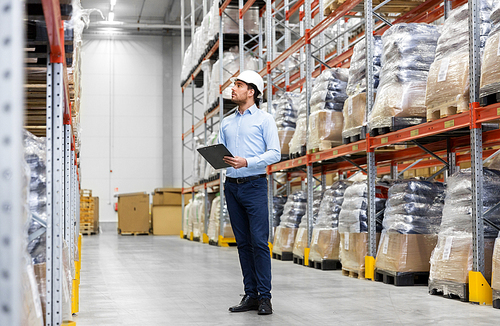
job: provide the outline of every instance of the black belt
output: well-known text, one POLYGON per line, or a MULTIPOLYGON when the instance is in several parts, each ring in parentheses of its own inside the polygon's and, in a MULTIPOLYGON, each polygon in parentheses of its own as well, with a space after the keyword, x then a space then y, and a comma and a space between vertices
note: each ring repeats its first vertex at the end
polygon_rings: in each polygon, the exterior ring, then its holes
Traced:
POLYGON ((262 178, 264 178, 268 175, 264 174, 260 174, 260 175, 251 176, 247 177, 237 178, 226 177, 226 181, 233 183, 241 184, 244 183, 254 180, 262 178))

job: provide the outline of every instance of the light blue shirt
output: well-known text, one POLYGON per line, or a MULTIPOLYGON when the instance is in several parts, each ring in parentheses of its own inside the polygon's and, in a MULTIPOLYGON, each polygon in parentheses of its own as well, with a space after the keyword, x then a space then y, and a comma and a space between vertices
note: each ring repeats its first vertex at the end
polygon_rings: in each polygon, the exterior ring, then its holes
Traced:
POLYGON ((243 115, 238 110, 233 114, 223 119, 218 138, 218 143, 224 144, 233 155, 246 158, 248 167, 240 168, 241 169, 227 168, 227 177, 238 178, 262 174, 266 174, 266 166, 278 162, 281 158, 280 146, 276 124, 272 116, 268 113, 260 110, 254 105, 245 111, 243 115))

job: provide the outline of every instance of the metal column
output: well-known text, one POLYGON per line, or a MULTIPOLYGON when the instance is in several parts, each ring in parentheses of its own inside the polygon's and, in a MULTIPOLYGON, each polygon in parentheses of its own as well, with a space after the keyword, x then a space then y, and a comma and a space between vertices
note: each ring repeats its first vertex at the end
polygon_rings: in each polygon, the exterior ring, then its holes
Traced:
POLYGON ((46 322, 47 326, 62 324, 62 297, 63 263, 62 259, 63 249, 64 223, 64 206, 65 202, 64 193, 64 179, 65 175, 64 164, 64 127, 63 122, 64 100, 63 63, 49 63, 47 67, 47 187, 48 191, 47 198, 47 230, 46 234, 47 252, 46 270, 47 280, 47 294, 46 322))
POLYGON ((239 32, 239 69, 240 73, 244 71, 245 64, 244 63, 245 52, 244 43, 244 15, 242 15, 243 4, 243 0, 238 0, 239 6, 239 18, 238 22, 239 32))
MULTIPOLYGON (((73 238, 71 232, 72 228, 71 201, 71 167, 72 163, 71 158, 71 141, 72 137, 71 126, 68 121, 64 121, 64 240, 70 249, 73 238)), ((67 258, 68 260, 67 264, 70 266, 73 259, 73 255, 71 251, 67 258)))
MULTIPOLYGON (((224 74, 223 59, 223 13, 219 11, 219 50, 219 112, 219 128, 221 129, 224 116, 224 107, 222 91, 223 79, 224 74)), ((223 213, 225 201, 224 190, 225 170, 221 170, 220 173, 219 185, 220 195, 220 206, 219 235, 224 237, 223 213)))
MULTIPOLYGON (((373 21, 372 0, 364 0, 365 24, 366 60, 366 83, 367 87, 366 106, 367 107, 366 114, 367 122, 369 113, 372 109, 374 96, 373 71, 373 21)), ((376 257, 376 225, 375 186, 376 172, 375 155, 374 151, 367 148, 368 189, 368 208, 367 212, 368 220, 369 242, 368 255, 372 257, 376 257)))
MULTIPOLYGON (((307 119, 306 123, 307 127, 307 139, 309 139, 310 130, 309 126, 310 114, 310 101, 312 90, 312 75, 313 69, 312 56, 312 52, 309 34, 311 26, 311 0, 304 0, 305 12, 304 23, 305 27, 306 39, 309 40, 305 45, 305 60, 306 58, 305 66, 306 88, 306 95, 307 119)), ((313 168, 312 164, 308 162, 307 165, 307 222, 306 226, 308 231, 307 234, 307 247, 310 248, 311 238, 312 238, 313 220, 313 194, 315 182, 313 174, 313 168)))
POLYGON ((472 178, 472 224, 473 246, 473 271, 480 272, 485 276, 484 249, 483 207, 483 171, 482 148, 482 133, 481 124, 476 124, 475 119, 475 109, 479 107, 479 91, 480 69, 480 47, 479 0, 468 0, 469 10, 469 54, 470 100, 472 108, 471 144, 472 178))
MULTIPOLYGON (((272 0, 266 0, 265 25, 266 52, 267 58, 267 104, 268 112, 271 112, 272 104, 272 80, 271 71, 269 70, 269 66, 273 59, 272 42, 271 43, 272 32, 271 28, 272 18, 272 0)), ((269 243, 274 243, 273 212, 272 208, 273 198, 273 191, 274 187, 273 185, 274 177, 272 173, 268 175, 268 205, 269 227, 269 243)))
POLYGON ((450 16, 451 10, 452 12, 451 0, 444 0, 444 17, 446 20, 450 16))
POLYGON ((0 325, 8 325, 17 326, 21 325, 21 317, 23 312, 21 275, 23 266, 22 257, 22 246, 23 228, 21 216, 23 211, 22 194, 23 179, 22 174, 23 147, 22 136, 24 101, 24 76, 23 63, 24 53, 23 48, 24 32, 23 9, 24 5, 21 1, 0 0, 0 134, 0 240, 0 325))

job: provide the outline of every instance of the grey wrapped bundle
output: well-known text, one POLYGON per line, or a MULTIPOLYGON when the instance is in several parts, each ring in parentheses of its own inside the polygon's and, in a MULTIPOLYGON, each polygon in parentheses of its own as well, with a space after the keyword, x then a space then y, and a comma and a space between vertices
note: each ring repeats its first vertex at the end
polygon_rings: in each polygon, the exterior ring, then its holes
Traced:
POLYGON ((325 191, 320 207, 317 222, 315 226, 322 228, 337 228, 339 221, 339 216, 344 199, 344 195, 345 191, 352 183, 348 181, 337 181, 327 190, 325 191))
MULTIPOLYGON (((323 198, 324 192, 320 191, 321 190, 317 190, 313 192, 313 226, 317 224, 316 223, 320 210, 321 204, 323 198)), ((298 227, 305 228, 307 224, 307 218, 308 214, 306 209, 306 213, 302 219, 298 227)))
POLYGON ((388 197, 384 214, 383 227, 388 232, 407 234, 437 234, 441 223, 442 211, 444 203, 444 184, 417 180, 406 180, 395 183, 389 190, 388 197))
POLYGON ((307 192, 301 191, 296 191, 291 195, 289 196, 287 201, 284 207, 284 211, 281 219, 280 226, 288 228, 298 228, 299 225, 303 217, 306 213, 307 207, 307 192))
POLYGON ((273 226, 275 227, 279 226, 281 219, 282 214, 283 216, 284 208, 285 203, 286 205, 287 200, 286 196, 282 196, 280 195, 278 196, 274 196, 273 199, 273 226))
POLYGON ((347 98, 346 88, 349 75, 347 68, 334 68, 323 71, 319 77, 315 79, 315 84, 312 90, 310 101, 311 112, 314 112, 322 110, 331 110, 339 112, 343 110, 344 103, 347 98))
MULTIPOLYGON (((460 232, 472 233, 472 209, 471 170, 467 169, 456 173, 448 179, 448 183, 442 220, 440 231, 440 235, 453 235, 460 232)), ((483 169, 483 212, 485 212, 500 201, 500 171, 487 169, 483 169)), ((500 208, 496 208, 487 215, 484 216, 496 225, 500 225, 500 208)), ((485 223, 484 226, 484 234, 485 238, 493 238, 497 236, 498 232, 497 230, 485 223)))
POLYGON ((296 126, 296 121, 298 116, 298 112, 300 101, 300 94, 290 92, 286 92, 278 101, 276 112, 276 123, 279 130, 295 130, 296 126))
MULTIPOLYGON (((351 233, 359 233, 368 232, 367 207, 368 209, 367 194, 367 182, 356 182, 347 188, 344 194, 344 199, 339 216, 338 228, 340 233, 348 232, 351 233)), ((386 196, 383 196, 382 191, 383 188, 388 188, 384 185, 377 185, 377 191, 378 195, 375 200, 376 212, 378 212, 385 208, 386 196)), ((377 232, 381 232, 383 226, 377 223, 377 232)))
POLYGON ((380 83, 373 109, 369 116, 368 122, 371 129, 391 126, 391 117, 422 117, 426 116, 425 98, 428 70, 433 62, 437 42, 440 35, 436 26, 424 24, 411 23, 409 24, 397 24, 391 27, 382 37, 383 43, 382 70, 380 76, 380 83))

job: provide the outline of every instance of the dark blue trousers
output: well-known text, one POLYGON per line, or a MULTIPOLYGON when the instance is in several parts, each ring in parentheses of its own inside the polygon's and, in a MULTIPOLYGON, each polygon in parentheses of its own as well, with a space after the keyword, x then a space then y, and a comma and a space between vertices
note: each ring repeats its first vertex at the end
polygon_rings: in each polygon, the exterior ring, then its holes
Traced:
POLYGON ((267 182, 266 178, 261 178, 241 184, 228 182, 225 183, 224 191, 231 223, 237 244, 239 258, 243 276, 245 294, 258 299, 271 298, 271 264, 270 251, 268 245, 269 230, 267 198, 267 182))

